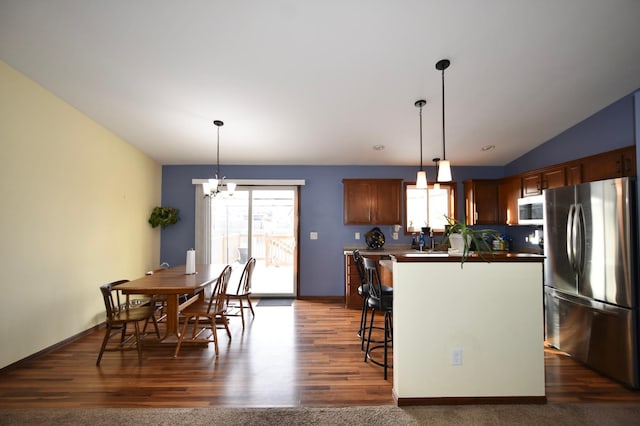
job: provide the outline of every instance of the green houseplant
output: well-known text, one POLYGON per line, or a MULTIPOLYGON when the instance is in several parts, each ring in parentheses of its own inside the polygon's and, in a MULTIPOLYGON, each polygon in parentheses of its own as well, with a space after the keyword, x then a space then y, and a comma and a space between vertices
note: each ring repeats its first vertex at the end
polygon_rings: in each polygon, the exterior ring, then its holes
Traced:
POLYGON ((491 245, 487 240, 500 237, 496 230, 488 229, 475 229, 456 219, 448 216, 446 218, 448 225, 446 225, 444 243, 448 242, 453 246, 457 237, 461 241, 459 250, 461 257, 461 268, 466 259, 473 254, 470 249, 471 245, 475 246, 476 252, 480 257, 488 262, 487 253, 493 254, 493 249, 491 245))
POLYGON ((176 224, 180 220, 179 213, 179 209, 171 207, 164 207, 158 206, 153 209, 151 214, 147 222, 154 228, 159 226, 163 229, 170 225, 176 224))

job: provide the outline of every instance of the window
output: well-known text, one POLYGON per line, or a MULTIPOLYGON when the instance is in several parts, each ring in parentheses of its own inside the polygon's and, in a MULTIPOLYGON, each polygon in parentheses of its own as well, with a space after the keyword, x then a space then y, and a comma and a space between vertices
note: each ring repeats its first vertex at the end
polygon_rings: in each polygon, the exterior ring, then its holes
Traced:
POLYGON ((429 184, 427 189, 420 189, 416 188, 415 183, 404 183, 405 199, 406 203, 405 208, 406 215, 405 222, 406 226, 405 230, 405 234, 418 233, 422 227, 431 227, 435 233, 444 232, 445 227, 448 223, 446 217, 455 217, 455 183, 443 183, 439 184, 439 189, 435 188, 433 184, 429 184))

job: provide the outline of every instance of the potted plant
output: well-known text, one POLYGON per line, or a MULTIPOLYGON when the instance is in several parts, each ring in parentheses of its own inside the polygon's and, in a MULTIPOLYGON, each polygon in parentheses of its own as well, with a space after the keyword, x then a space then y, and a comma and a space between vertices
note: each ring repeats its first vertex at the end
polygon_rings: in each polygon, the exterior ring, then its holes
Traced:
POLYGON ((486 240, 489 238, 499 238, 497 231, 489 229, 475 229, 451 217, 445 217, 449 225, 446 225, 444 243, 449 242, 453 251, 460 254, 461 258, 461 268, 467 258, 472 255, 470 248, 474 246, 478 255, 485 260, 490 261, 484 256, 488 253, 492 254, 493 250, 491 244, 486 240))
POLYGON ((170 225, 177 223, 180 219, 179 214, 179 209, 171 207, 164 207, 158 206, 153 209, 151 214, 147 222, 154 228, 159 226, 163 229, 170 225))

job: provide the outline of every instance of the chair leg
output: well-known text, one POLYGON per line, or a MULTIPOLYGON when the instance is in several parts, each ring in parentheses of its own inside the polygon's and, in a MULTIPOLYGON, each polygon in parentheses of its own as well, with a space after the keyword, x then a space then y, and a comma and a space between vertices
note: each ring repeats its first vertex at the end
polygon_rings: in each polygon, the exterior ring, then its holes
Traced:
POLYGON ((213 317, 210 318, 212 335, 214 342, 215 355, 217 358, 219 354, 218 339, 216 321, 215 317, 211 316, 213 317))
POLYGON ((389 335, 390 332, 389 327, 390 318, 388 310, 385 314, 384 323, 385 321, 384 328, 384 380, 387 380, 388 360, 388 344, 390 336, 389 335))
POLYGON ((183 325, 182 330, 179 336, 174 355, 174 359, 178 356, 184 336, 187 330, 188 323, 190 319, 190 316, 189 318, 185 318, 183 325))
POLYGON ((371 337, 373 326, 375 314, 375 309, 372 309, 370 321, 370 324, 368 332, 367 343, 365 352, 364 357, 364 362, 367 362, 367 360, 370 348, 371 337))
POLYGON ((243 331, 245 328, 244 308, 242 297, 238 297, 240 313, 241 317, 243 331))
POLYGON ((142 345, 140 337, 140 331, 139 322, 135 320, 134 324, 135 338, 137 351, 138 353, 138 359, 140 366, 142 363, 142 345))
POLYGON ((255 317, 255 313, 253 307, 250 297, 251 296, 247 296, 247 300, 250 310, 252 314, 252 317, 255 317))
POLYGON ((106 331, 96 363, 96 367, 100 364, 101 360, 102 357, 106 347, 112 331, 111 325, 107 323, 106 331))
POLYGON ((220 319, 222 322, 226 330, 227 335, 230 340, 232 339, 231 333, 228 325, 228 321, 226 317, 224 315, 220 317, 220 319))
POLYGON ((358 334, 361 340, 361 350, 364 350, 364 343, 365 337, 364 335, 366 327, 367 321, 367 297, 363 296, 363 303, 361 315, 360 328, 358 334))

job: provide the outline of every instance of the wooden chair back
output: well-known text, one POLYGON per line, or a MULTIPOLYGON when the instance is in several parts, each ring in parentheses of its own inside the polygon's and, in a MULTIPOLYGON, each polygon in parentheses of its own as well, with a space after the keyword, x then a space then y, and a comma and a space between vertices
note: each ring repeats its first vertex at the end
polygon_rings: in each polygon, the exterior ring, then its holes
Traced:
POLYGON ((226 303, 227 299, 226 294, 228 283, 231 275, 232 269, 230 265, 227 265, 220 274, 214 286, 214 288, 209 301, 207 313, 210 314, 223 314, 226 308, 226 303))
POLYGON ((238 295, 247 295, 251 294, 251 284, 253 272, 255 268, 256 263, 256 259, 252 256, 247 262, 244 268, 238 284, 238 287, 236 293, 238 295))

